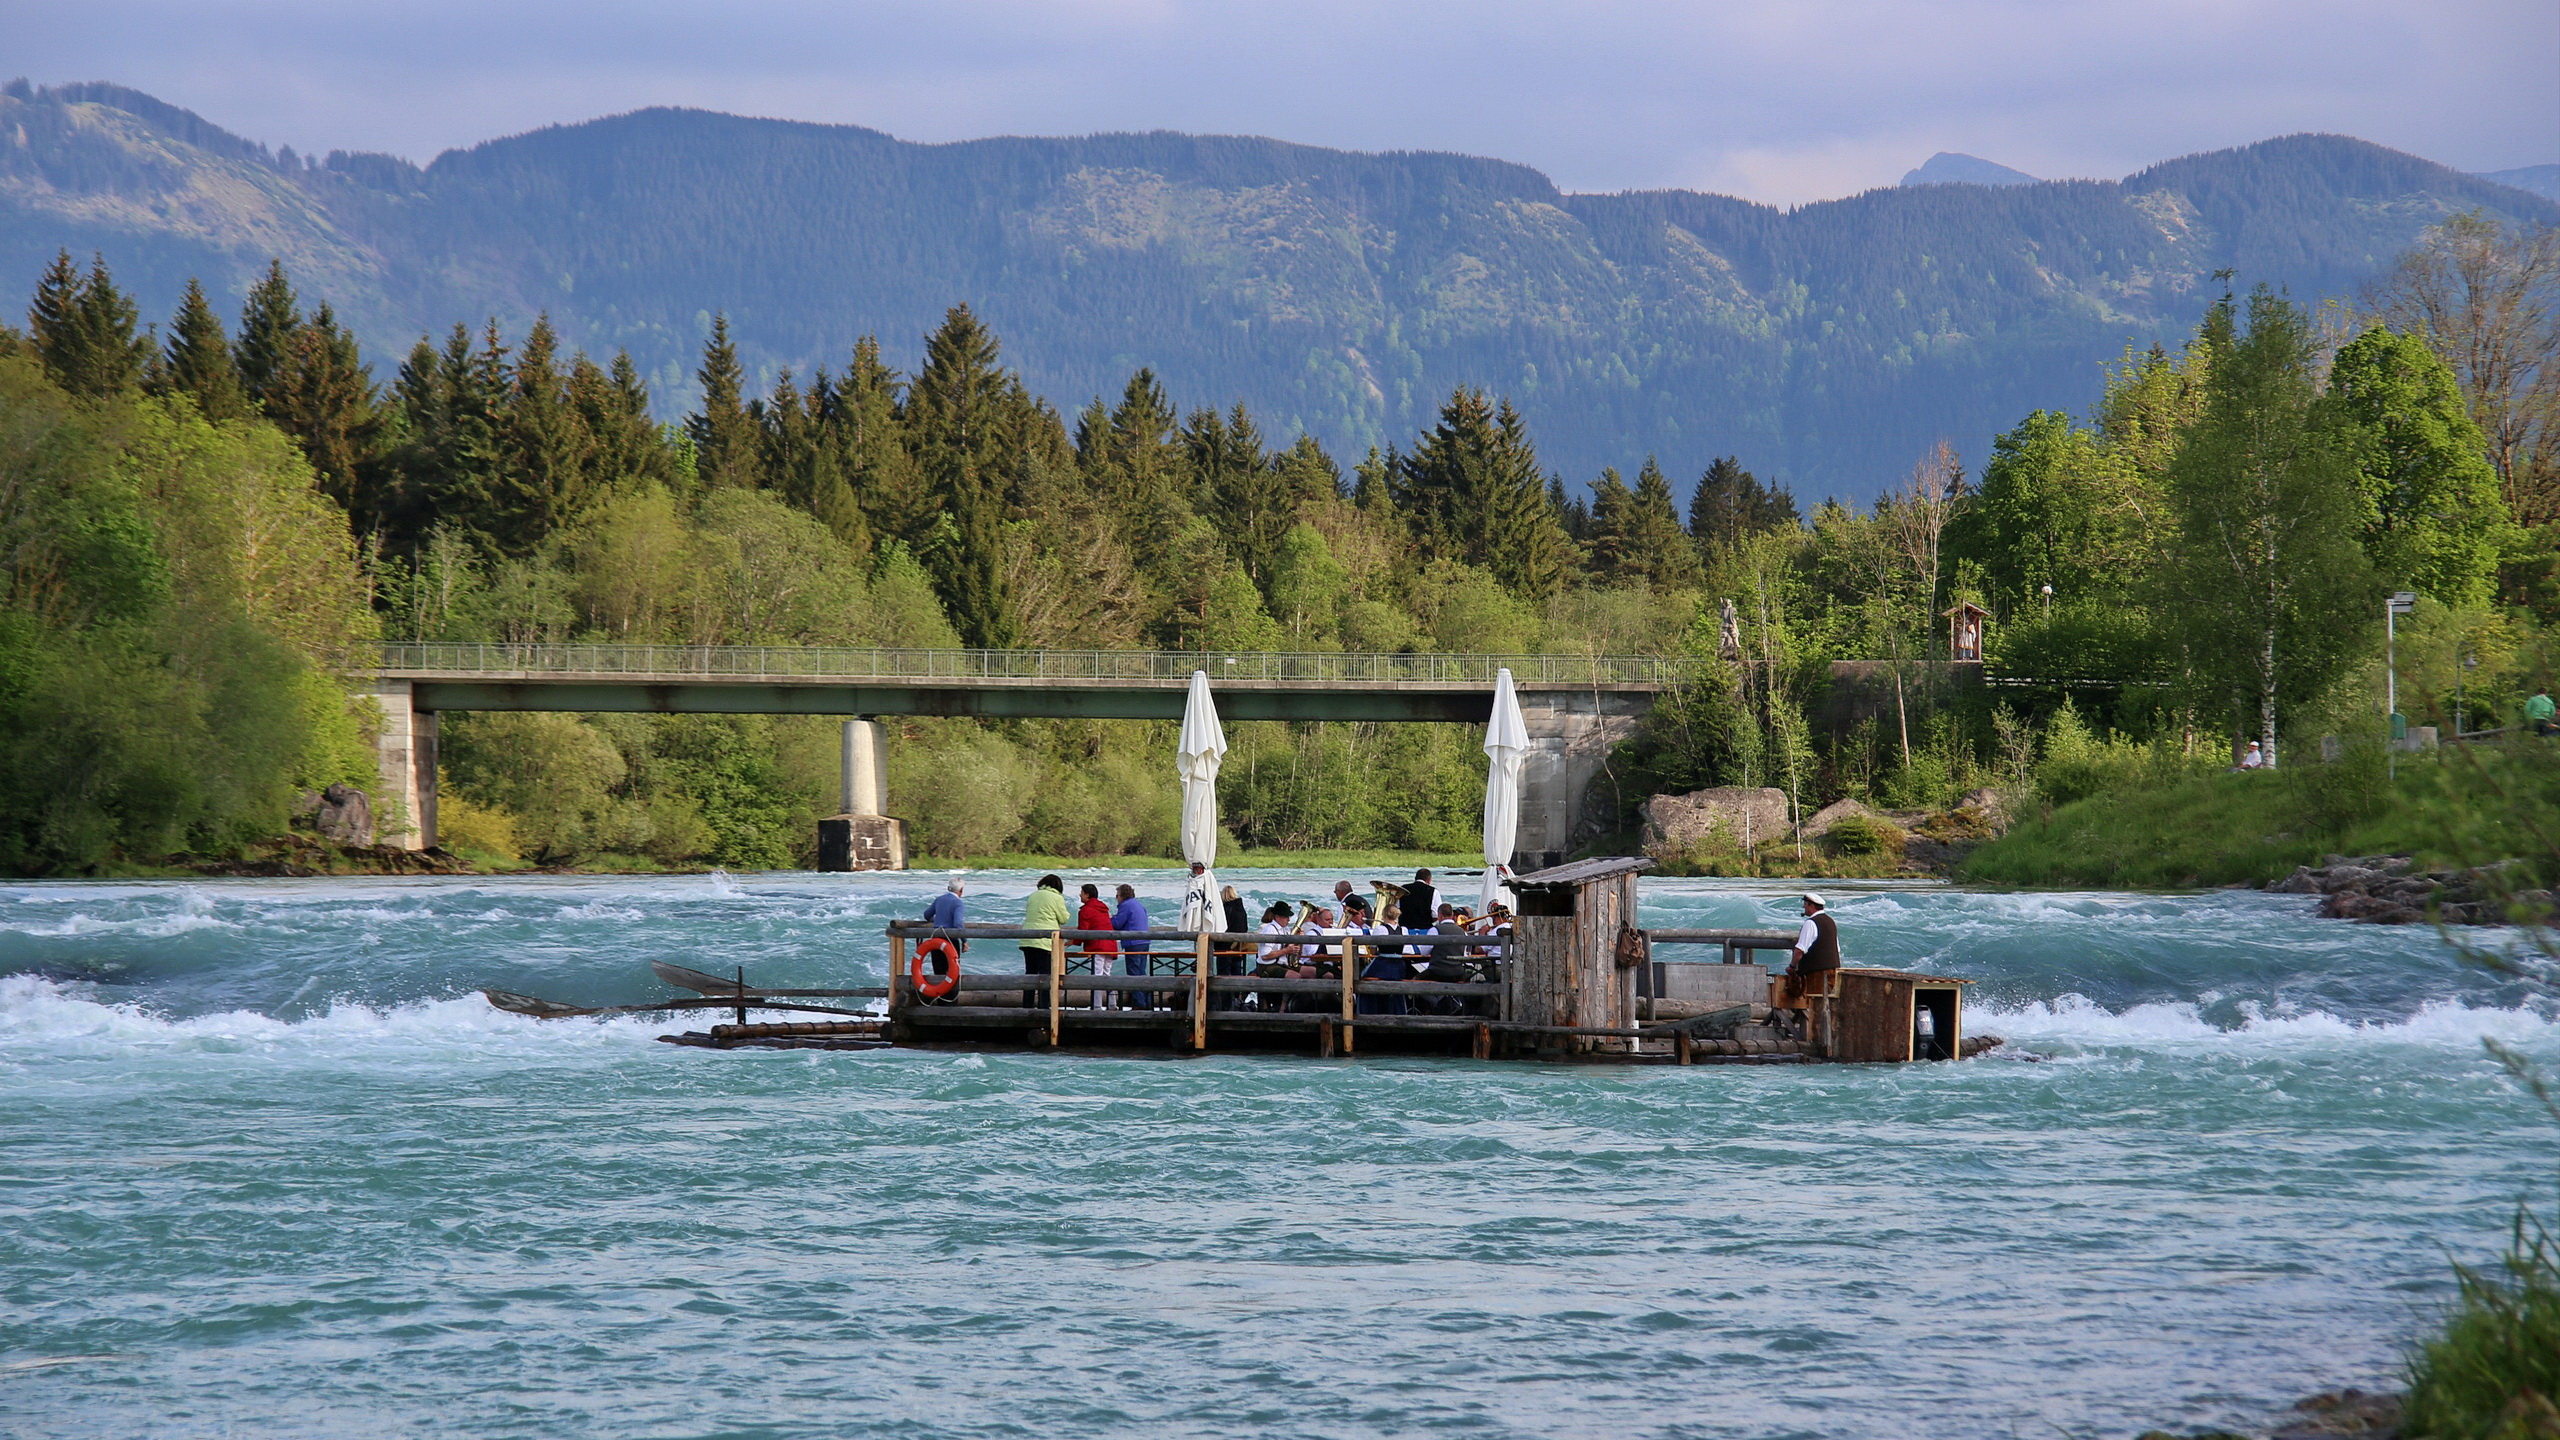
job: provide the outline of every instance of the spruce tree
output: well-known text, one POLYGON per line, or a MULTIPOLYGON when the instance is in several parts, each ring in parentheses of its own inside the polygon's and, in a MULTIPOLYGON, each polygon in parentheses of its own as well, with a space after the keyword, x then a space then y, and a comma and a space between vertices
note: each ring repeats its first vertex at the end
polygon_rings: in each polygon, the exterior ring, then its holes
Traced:
POLYGON ((1442 407, 1436 424, 1412 454, 1402 458, 1390 480, 1395 505, 1408 517, 1416 543, 1426 556, 1459 559, 1491 571, 1505 588, 1526 599, 1546 599, 1562 588, 1579 553, 1564 527, 1518 411, 1506 400, 1496 407, 1482 391, 1460 387, 1442 407))
POLYGON ((286 388, 295 338, 303 327, 297 299, 279 259, 271 261, 269 271, 249 293, 244 306, 236 349, 237 366, 248 401, 263 413, 272 414, 271 399, 286 388))
POLYGON ((647 388, 627 352, 618 352, 609 370, 599 368, 581 352, 572 363, 567 390, 589 444, 583 489, 591 500, 612 491, 657 485, 673 487, 674 461, 666 437, 652 418, 647 388))
POLYGON ((84 398, 101 399, 138 388, 151 364, 155 346, 137 333, 138 312, 132 301, 115 285, 101 256, 96 256, 86 277, 78 279, 65 250, 43 276, 29 311, 30 341, 49 374, 67 392, 84 398))
POLYGON ((1697 552, 1682 529, 1668 482, 1654 457, 1648 456, 1630 500, 1631 548, 1646 582, 1658 590, 1695 590, 1704 586, 1704 572, 1697 552))
POLYGON ((331 308, 325 304, 292 336, 282 374, 271 380, 265 407, 270 420, 298 441, 319 477, 323 489, 354 515, 360 528, 373 530, 387 499, 377 489, 375 444, 380 427, 375 386, 352 335, 337 325, 331 308))
POLYGON ((1613 466, 1605 469, 1593 487, 1588 534, 1585 539, 1593 575, 1605 583, 1623 584, 1632 579, 1640 581, 1646 567, 1638 550, 1633 514, 1634 498, 1613 466))
POLYGON ((824 422, 839 456, 842 472, 871 534, 896 539, 918 549, 932 530, 937 509, 909 446, 902 414, 903 386, 897 373, 881 361, 877 339, 866 335, 857 341, 850 365, 825 402, 824 422))
POLYGON ((838 428, 840 409, 837 384, 823 366, 816 369, 806 400, 806 456, 790 474, 788 485, 806 497, 799 502, 852 550, 867 554, 875 543, 868 516, 853 485, 853 461, 849 445, 838 428))
POLYGON ((502 553, 506 529, 499 439, 509 375, 493 322, 476 351, 468 328, 456 323, 440 352, 422 338, 403 366, 395 386, 404 439, 395 460, 403 505, 396 536, 403 549, 421 542, 430 527, 441 525, 468 537, 485 552, 502 553))
POLYGON ((696 374, 704 392, 700 410, 686 422, 696 448, 698 473, 705 488, 733 487, 751 489, 760 487, 761 440, 756 422, 747 411, 744 392, 744 375, 723 313, 714 317, 713 331, 704 348, 702 363, 696 374))
POLYGON ((589 502, 589 472, 594 446, 581 414, 568 395, 567 380, 559 368, 557 336, 545 313, 529 329, 510 373, 498 436, 498 482, 490 523, 495 537, 506 554, 532 555, 556 530, 572 522, 589 502))
POLYGON ((1247 409, 1239 402, 1226 417, 1206 408, 1195 413, 1185 427, 1184 445, 1193 480, 1195 507, 1206 514, 1249 579, 1267 592, 1282 540, 1295 523, 1298 503, 1290 479, 1265 452, 1259 430, 1247 409))
POLYGON ((56 384, 69 388, 66 367, 76 367, 79 347, 81 276, 67 249, 63 249, 38 281, 28 312, 28 343, 56 384))
POLYGON ((1718 547, 1736 544, 1747 537, 1777 529, 1791 529, 1803 523, 1791 494, 1781 486, 1763 484, 1731 455, 1713 460, 1694 491, 1688 513, 1688 533, 1703 558, 1718 547))
POLYGON ((188 395, 205 418, 218 423, 247 417, 250 408, 226 333, 196 279, 191 278, 172 323, 162 369, 163 383, 170 392, 188 395))
POLYGON ((926 484, 949 518, 948 543, 934 546, 924 557, 956 628, 970 646, 1008 648, 1017 637, 1005 573, 1005 480, 997 450, 1009 394, 996 339, 965 305, 953 307, 927 342, 924 361, 910 390, 906 416, 926 484))

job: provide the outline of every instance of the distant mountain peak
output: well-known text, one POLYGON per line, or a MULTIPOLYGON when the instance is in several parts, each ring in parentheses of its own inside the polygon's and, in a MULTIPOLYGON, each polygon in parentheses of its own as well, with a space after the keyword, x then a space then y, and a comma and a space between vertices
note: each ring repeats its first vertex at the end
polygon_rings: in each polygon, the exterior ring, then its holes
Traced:
POLYGON ((1904 187, 1947 184, 1971 184, 1997 186, 2008 186, 2040 183, 2039 177, 1982 158, 1955 152, 1938 152, 1921 166, 1906 173, 1899 183, 1904 187))

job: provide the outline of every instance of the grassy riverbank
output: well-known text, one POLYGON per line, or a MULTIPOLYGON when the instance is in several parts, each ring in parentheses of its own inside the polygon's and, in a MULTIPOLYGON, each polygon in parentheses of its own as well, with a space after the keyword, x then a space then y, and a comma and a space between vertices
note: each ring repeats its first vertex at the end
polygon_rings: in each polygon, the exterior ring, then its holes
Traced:
POLYGON ((1960 879, 2009 885, 2163 888, 2268 883, 2329 853, 2414 855, 2422 865, 2463 864, 2465 854, 2530 854, 2526 836, 2495 833, 2519 812, 2495 803, 2501 795, 2551 789, 2552 760, 2543 746, 2521 746, 2512 753, 2491 749, 2402 758, 2395 778, 2378 752, 2354 752, 2337 762, 2245 774, 2207 774, 2163 784, 2112 789, 2024 817, 2000 838, 1971 853, 1956 873, 1960 879))

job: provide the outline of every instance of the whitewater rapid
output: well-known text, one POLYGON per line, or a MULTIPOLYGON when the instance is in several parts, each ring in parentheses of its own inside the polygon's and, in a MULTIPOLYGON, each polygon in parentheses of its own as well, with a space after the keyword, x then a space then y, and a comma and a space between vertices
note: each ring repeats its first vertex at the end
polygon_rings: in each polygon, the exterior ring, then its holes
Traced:
MULTIPOLYGON (((920 913, 942 874, 10 884, 0 900, 0 1433, 274 1435, 1388 1434, 1449 1427, 1493 1435, 2120 1435, 2155 1425, 2239 1423, 2321 1386, 2383 1383, 2445 1287, 2445 1260, 2493 1251, 2518 1198, 2554 1181, 2555 1131, 2480 1042, 2560 1065, 2550 1008, 2426 932, 2316 921, 2297 897, 1980 894, 1943 887, 1831 889, 1850 959, 1974 978, 1966 1025, 2010 1044, 1965 1065, 1621 1070, 1427 1060, 1139 1059, 921 1052, 710 1054, 657 1044, 650 1017, 537 1022, 491 1010, 482 985, 593 1005, 659 997, 652 958, 800 986, 877 979, 885 919, 920 913)), ((1646 880, 1643 918, 1657 927, 1784 923, 1788 895, 1772 885, 1646 880)), ((1010 920, 1032 876, 971 874, 973 915, 1010 920)), ((1320 895, 1334 877, 1251 871, 1228 877, 1253 900, 1320 895)), ((1179 876, 1148 872, 1141 893, 1177 904, 1179 876)))

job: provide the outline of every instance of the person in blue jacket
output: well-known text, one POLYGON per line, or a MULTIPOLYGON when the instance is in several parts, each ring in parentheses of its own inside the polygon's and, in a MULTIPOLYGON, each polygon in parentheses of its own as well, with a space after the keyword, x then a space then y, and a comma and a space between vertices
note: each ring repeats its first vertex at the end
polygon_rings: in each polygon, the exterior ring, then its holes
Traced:
MULTIPOLYGON (((1128 976, 1145 976, 1150 974, 1150 943, 1143 934, 1151 928, 1149 913, 1132 886, 1124 883, 1117 887, 1117 906, 1113 914, 1112 927, 1115 931, 1140 931, 1140 938, 1121 942, 1124 974, 1128 976)), ((1152 995, 1147 992, 1135 992, 1129 1000, 1133 1008, 1152 1008, 1152 995)))

